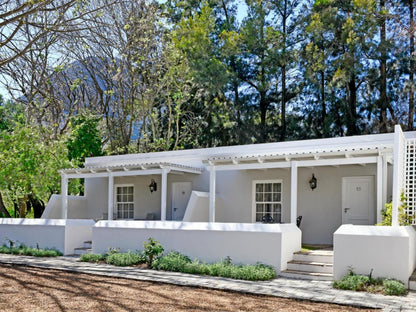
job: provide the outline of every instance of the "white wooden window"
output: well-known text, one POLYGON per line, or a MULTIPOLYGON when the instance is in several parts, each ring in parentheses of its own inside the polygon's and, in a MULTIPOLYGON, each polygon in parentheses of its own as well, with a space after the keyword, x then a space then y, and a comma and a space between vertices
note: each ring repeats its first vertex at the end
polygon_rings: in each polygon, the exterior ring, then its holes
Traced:
POLYGON ((253 181, 253 200, 254 222, 260 222, 279 223, 281 222, 282 200, 282 180, 261 180, 259 181, 253 181))
POLYGON ((131 185, 118 185, 120 186, 116 186, 116 207, 117 219, 133 219, 134 217, 134 187, 131 185))

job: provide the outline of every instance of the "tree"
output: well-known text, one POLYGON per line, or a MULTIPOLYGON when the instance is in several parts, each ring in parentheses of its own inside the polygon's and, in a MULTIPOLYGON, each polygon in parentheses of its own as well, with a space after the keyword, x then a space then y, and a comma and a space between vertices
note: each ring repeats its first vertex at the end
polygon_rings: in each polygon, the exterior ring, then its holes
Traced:
POLYGON ((86 157, 102 156, 103 154, 101 144, 101 139, 98 127, 98 125, 100 118, 85 114, 79 114, 79 115, 72 117, 70 123, 71 132, 67 140, 66 144, 68 151, 68 158, 72 163, 72 167, 83 167, 86 157))

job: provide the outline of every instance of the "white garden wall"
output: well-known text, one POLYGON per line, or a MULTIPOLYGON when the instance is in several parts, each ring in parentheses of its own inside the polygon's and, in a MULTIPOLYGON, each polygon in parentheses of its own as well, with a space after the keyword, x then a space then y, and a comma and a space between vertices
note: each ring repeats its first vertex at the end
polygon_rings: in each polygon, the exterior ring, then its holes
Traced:
MULTIPOLYGON (((88 219, 88 214, 87 197, 81 196, 68 196, 68 210, 67 215, 68 219, 88 219)), ((53 194, 49 200, 47 205, 40 219, 60 219, 62 215, 61 207, 62 203, 62 199, 61 195, 53 194)))
POLYGON ((0 220, 0 243, 8 245, 8 239, 14 241, 17 245, 22 244, 33 247, 39 246, 39 248, 56 248, 66 255, 74 253, 74 248, 82 246, 83 241, 92 240, 92 228, 95 223, 94 220, 79 220, 45 219, 17 219, 5 218, 0 220))
POLYGON ((372 268, 373 270, 372 277, 380 277, 393 278, 402 281, 407 285, 409 278, 416 266, 416 232, 414 228, 410 226, 393 227, 389 226, 374 226, 342 225, 334 234, 334 278, 337 280, 342 278, 348 271, 349 267, 352 267, 353 271, 358 274, 369 274, 372 268))
POLYGON ((260 262, 274 266, 278 272, 285 269, 294 252, 301 249, 301 231, 293 224, 253 224, 231 223, 201 223, 146 221, 98 221, 93 229, 93 253, 105 253, 109 247, 119 248, 123 251, 143 250, 143 242, 152 237, 160 242, 167 252, 174 250, 185 254, 193 258, 197 258, 203 261, 214 262, 224 258, 230 256, 234 263, 254 264, 260 262))

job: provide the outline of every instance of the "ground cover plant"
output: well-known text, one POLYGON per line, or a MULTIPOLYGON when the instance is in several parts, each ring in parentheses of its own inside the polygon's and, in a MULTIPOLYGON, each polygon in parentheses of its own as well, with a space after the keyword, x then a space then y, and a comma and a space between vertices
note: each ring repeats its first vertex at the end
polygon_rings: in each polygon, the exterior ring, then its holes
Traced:
POLYGON ((391 279, 379 278, 374 279, 371 275, 363 275, 355 274, 351 268, 348 273, 342 279, 338 281, 334 281, 333 286, 335 288, 345 290, 361 291, 365 291, 373 293, 382 293, 386 295, 394 295, 399 296, 404 295, 408 292, 406 286, 402 283, 396 280, 391 279))
POLYGON ((35 247, 37 248, 31 247, 29 247, 23 244, 22 244, 18 246, 8 246, 4 245, 0 247, 0 253, 18 255, 22 255, 40 257, 54 257, 61 256, 64 254, 58 250, 54 248, 44 248, 46 249, 35 247))
POLYGON ((236 279, 249 280, 270 280, 276 276, 275 270, 270 266, 263 264, 249 265, 233 264, 229 257, 218 262, 209 264, 208 263, 200 262, 198 259, 192 260, 187 256, 177 252, 172 252, 155 260, 153 267, 157 270, 173 271, 177 272, 225 277, 236 279))

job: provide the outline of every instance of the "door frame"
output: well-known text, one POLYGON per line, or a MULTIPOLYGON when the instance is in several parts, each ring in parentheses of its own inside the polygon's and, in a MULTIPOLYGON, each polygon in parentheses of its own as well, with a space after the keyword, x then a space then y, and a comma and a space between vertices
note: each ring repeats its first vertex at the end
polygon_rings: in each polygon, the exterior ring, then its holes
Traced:
POLYGON ((376 221, 376 211, 375 207, 376 201, 375 176, 371 175, 370 175, 366 175, 368 176, 350 176, 342 177, 342 183, 341 216, 341 224, 349 224, 346 222, 344 222, 344 216, 345 214, 344 209, 349 207, 345 207, 346 195, 346 185, 348 180, 365 180, 370 181, 370 182, 372 186, 372 191, 369 195, 369 201, 371 206, 369 209, 369 225, 374 225, 376 221))

